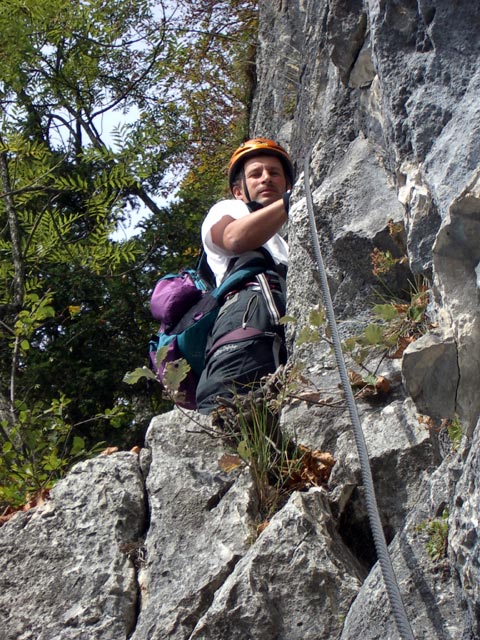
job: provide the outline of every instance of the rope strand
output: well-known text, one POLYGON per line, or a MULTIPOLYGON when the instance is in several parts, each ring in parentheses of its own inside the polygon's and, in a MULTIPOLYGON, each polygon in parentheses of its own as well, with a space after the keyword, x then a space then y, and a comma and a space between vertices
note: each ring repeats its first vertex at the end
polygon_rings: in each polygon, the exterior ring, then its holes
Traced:
POLYGON ((325 268, 320 248, 314 214, 309 171, 310 153, 305 160, 304 171, 305 191, 313 246, 321 283, 321 287, 336 360, 352 423, 356 445, 360 462, 368 517, 376 551, 388 597, 397 628, 402 640, 415 640, 412 631, 404 606, 389 554, 378 510, 367 449, 354 397, 350 383, 344 359, 325 268))

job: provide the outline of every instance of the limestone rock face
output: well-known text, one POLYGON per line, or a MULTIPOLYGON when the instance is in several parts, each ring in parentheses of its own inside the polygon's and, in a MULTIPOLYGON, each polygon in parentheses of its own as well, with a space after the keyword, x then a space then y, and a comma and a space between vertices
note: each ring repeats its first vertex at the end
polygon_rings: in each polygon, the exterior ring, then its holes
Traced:
POLYGON ((451 556, 459 575, 464 600, 469 612, 469 617, 472 622, 474 637, 480 637, 480 566, 478 560, 480 553, 479 518, 478 514, 479 510, 480 449, 479 444, 480 432, 477 425, 470 450, 458 461, 458 465, 453 471, 458 479, 454 486, 453 507, 451 517, 451 534, 449 538, 449 548, 451 556))
POLYGON ((212 605, 197 625, 191 638, 217 639, 230 638, 241 640, 247 637, 285 637, 308 640, 317 638, 320 631, 326 637, 334 637, 338 633, 350 602, 358 590, 364 572, 337 532, 328 504, 328 497, 319 489, 305 494, 297 493, 282 510, 273 517, 270 524, 243 558, 216 594, 212 605))
MULTIPOLYGON (((415 638, 437 638, 441 640, 475 637, 471 635, 470 621, 465 618, 457 581, 452 565, 444 558, 433 560, 428 551, 431 540, 427 523, 443 523, 442 512, 448 500, 448 463, 444 462, 424 485, 418 501, 407 517, 401 532, 396 537, 389 548, 396 577, 415 638)), ((358 596, 349 611, 340 637, 344 640, 353 640, 360 637, 369 640, 395 639, 400 637, 392 618, 381 572, 377 564, 367 578, 358 596)))
POLYGON ((455 402, 459 380, 457 347, 452 337, 440 336, 431 333, 423 336, 408 346, 403 355, 402 368, 406 390, 415 402, 419 410, 424 414, 440 418, 453 418, 456 409, 455 402))
POLYGON ((53 488, 50 499, 42 506, 14 516, 0 531, 1 562, 0 617, 1 623, 0 638, 7 640, 45 640, 83 638, 101 638, 115 640, 128 637, 136 623, 139 589, 136 572, 141 540, 146 524, 146 509, 143 479, 136 455, 121 453, 81 463, 72 470, 68 477, 53 488))
POLYGON ((480 169, 478 169, 469 183, 453 200, 435 242, 433 253, 435 268, 435 284, 443 305, 443 310, 451 325, 458 354, 459 379, 457 388, 456 407, 457 413, 469 424, 468 435, 471 435, 480 411, 480 399, 474 380, 478 378, 480 371, 480 311, 479 278, 480 250, 477 242, 480 232, 480 169))
POLYGON ((216 592, 248 549, 248 542, 254 531, 251 481, 245 473, 226 474, 220 470, 218 462, 224 452, 220 442, 198 432, 198 428, 179 412, 175 411, 153 420, 149 429, 147 442, 152 452, 146 486, 149 497, 150 513, 150 525, 145 542, 146 561, 141 568, 139 576, 142 598, 139 620, 132 639, 189 638, 197 622, 210 605, 216 592))
POLYGON ((413 637, 470 640, 480 637, 479 455, 480 303, 480 15, 476 3, 465 0, 374 1, 370 0, 260 0, 256 90, 249 134, 271 136, 289 148, 296 168, 289 227, 288 313, 296 319, 287 328, 292 362, 299 366, 282 419, 282 429, 299 444, 331 453, 336 461, 328 486, 294 493, 258 536, 259 498, 247 465, 226 471, 218 462, 228 448, 223 440, 211 437, 208 418, 176 411, 153 418, 140 460, 128 452, 81 463, 55 488, 45 505, 15 516, 0 529, 0 640, 100 640, 233 639, 270 640, 392 639, 399 638, 378 564, 365 507, 365 493, 350 420, 326 329, 312 328, 324 338, 300 343, 301 328, 309 327, 311 310, 322 302, 304 190, 306 165, 314 202, 315 222, 369 455, 380 516, 413 637), (379 320, 372 307, 394 299, 396 312, 379 320), (392 337, 403 321, 412 329, 402 345, 392 337), (420 315, 416 304, 423 294, 429 303, 420 315), (377 389, 379 375, 386 385, 377 389))

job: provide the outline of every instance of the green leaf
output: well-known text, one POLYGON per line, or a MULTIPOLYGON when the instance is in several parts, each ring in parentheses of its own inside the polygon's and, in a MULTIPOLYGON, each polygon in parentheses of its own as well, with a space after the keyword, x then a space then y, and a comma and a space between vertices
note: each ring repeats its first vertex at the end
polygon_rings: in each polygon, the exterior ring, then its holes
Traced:
POLYGON ((74 436, 73 441, 70 453, 72 455, 76 455, 78 454, 85 449, 85 440, 78 436, 74 436))
POLYGON ((373 345, 378 344, 382 344, 384 341, 383 330, 381 326, 376 324, 371 324, 366 327, 364 333, 364 337, 367 343, 373 345))
POLYGON ((241 440, 243 441, 240 441, 237 447, 237 452, 241 459, 245 461, 249 461, 252 457, 252 451, 245 440, 241 440))
POLYGON ((297 319, 294 316, 286 315, 279 319, 279 324, 284 325, 290 323, 295 324, 297 323, 297 319))
POLYGON ((398 312, 394 305, 390 304, 378 304, 373 307, 373 312, 379 317, 388 322, 392 320, 398 316, 398 312))
POLYGON ((167 363, 165 367, 163 381, 166 388, 170 391, 174 392, 178 391, 180 384, 186 377, 191 368, 187 361, 181 357, 180 359, 167 363))
POLYGON ((422 306, 412 306, 411 308, 410 306, 408 313, 408 317, 412 320, 417 323, 422 321, 424 311, 424 307, 422 306))
POLYGON ((157 369, 161 369, 160 368, 163 363, 163 362, 167 356, 169 347, 170 346, 166 345, 158 349, 155 356, 155 364, 157 369))
POLYGON ((65 463, 65 461, 58 457, 55 451, 51 451, 50 454, 43 459, 43 469, 50 471, 55 471, 61 468, 65 463))
POLYGON ((41 306, 35 313, 35 320, 38 321, 43 320, 47 318, 55 317, 55 311, 53 307, 49 306, 41 306))
POLYGON ((152 370, 145 366, 134 369, 136 370, 126 373, 123 378, 123 382, 127 384, 136 384, 140 379, 144 378, 156 380, 157 379, 155 374, 152 370))
POLYGON ((356 337, 352 336, 342 342, 342 346, 344 351, 351 352, 354 350, 357 344, 357 340, 356 337))
POLYGON ((384 338, 383 342, 386 346, 391 347, 396 346, 400 337, 400 336, 398 332, 394 332, 390 334, 384 332, 383 338, 384 338))
POLYGON ((3 453, 7 453, 11 451, 13 447, 12 443, 9 441, 7 441, 3 443, 2 449, 3 453))
POLYGON ((323 325, 325 321, 325 312, 323 308, 319 308, 317 309, 311 309, 309 313, 309 324, 317 328, 323 325))
POLYGON ((320 342, 320 336, 317 328, 305 327, 300 331, 296 341, 298 347, 299 346, 305 344, 309 344, 316 343, 320 342))

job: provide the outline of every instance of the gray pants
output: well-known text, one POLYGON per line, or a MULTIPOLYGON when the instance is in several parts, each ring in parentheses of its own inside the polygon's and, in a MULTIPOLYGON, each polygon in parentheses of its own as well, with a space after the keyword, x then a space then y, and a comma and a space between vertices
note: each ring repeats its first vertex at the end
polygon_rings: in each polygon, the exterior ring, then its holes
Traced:
POLYGON ((286 352, 283 328, 278 322, 279 318, 285 314, 285 297, 279 287, 274 287, 267 292, 255 283, 230 296, 223 305, 212 329, 207 346, 207 361, 198 384, 196 393, 197 409, 200 413, 208 414, 217 407, 216 397, 233 398, 236 393, 242 394, 257 386, 261 377, 275 371, 279 365, 286 362, 286 352))

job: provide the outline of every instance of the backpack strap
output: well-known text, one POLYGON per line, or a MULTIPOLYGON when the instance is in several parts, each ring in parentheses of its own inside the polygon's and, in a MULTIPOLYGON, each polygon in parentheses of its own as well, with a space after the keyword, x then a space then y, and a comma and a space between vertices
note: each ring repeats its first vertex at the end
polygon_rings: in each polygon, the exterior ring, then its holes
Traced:
POLYGON ((286 289, 285 280, 281 273, 277 270, 277 266, 269 252, 262 247, 254 251, 246 252, 240 256, 233 259, 222 282, 211 294, 215 299, 220 300, 230 292, 242 289, 254 278, 258 283, 265 299, 270 317, 273 324, 279 324, 280 314, 277 309, 269 280, 278 280, 278 285, 284 296, 286 295, 286 289))
POLYGON ((215 276, 208 262, 206 253, 203 249, 197 261, 196 265, 195 270, 203 280, 207 284, 210 289, 214 289, 216 286, 215 276))
POLYGON ((211 292, 211 296, 220 301, 225 295, 231 291, 240 289, 255 276, 263 272, 265 269, 264 265, 260 264, 251 264, 245 265, 242 268, 236 269, 226 277, 218 287, 211 292))
POLYGON ((268 279, 265 273, 259 273, 256 277, 261 289, 271 321, 275 325, 279 324, 281 316, 276 304, 268 279))
POLYGON ((277 265, 268 250, 263 247, 256 248, 258 249, 245 252, 239 256, 235 257, 231 259, 228 266, 222 282, 233 272, 243 268, 247 265, 262 265, 264 271, 273 271, 277 272, 277 265))

